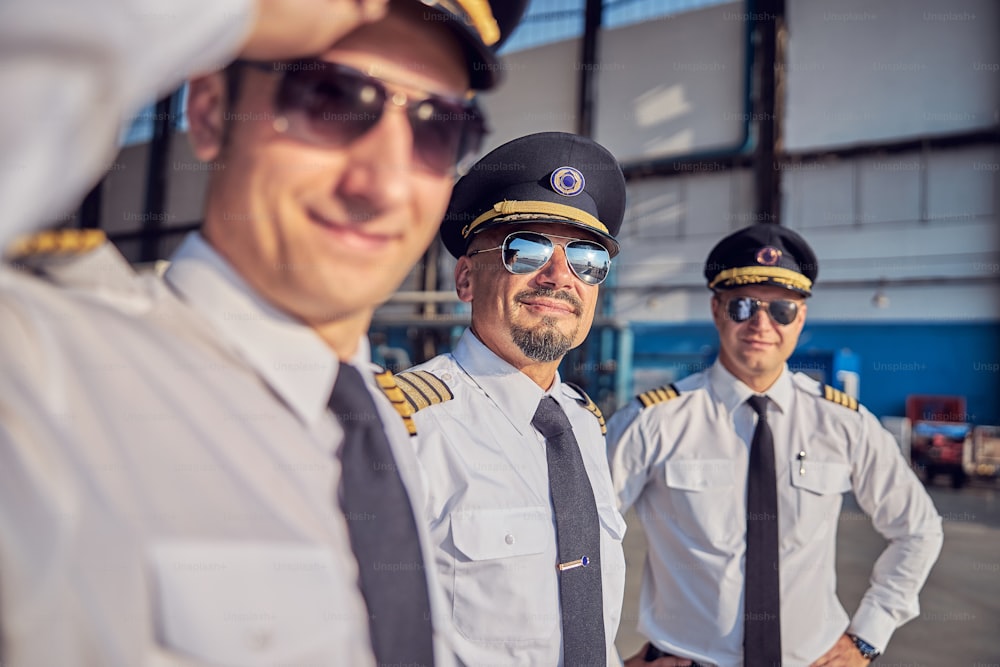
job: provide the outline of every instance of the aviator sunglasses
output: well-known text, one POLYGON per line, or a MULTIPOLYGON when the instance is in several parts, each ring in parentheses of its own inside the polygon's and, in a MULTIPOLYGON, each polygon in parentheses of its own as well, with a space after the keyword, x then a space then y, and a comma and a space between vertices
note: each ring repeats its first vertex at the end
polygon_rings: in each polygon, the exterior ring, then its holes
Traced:
POLYGON ((567 262, 574 275, 588 285, 598 285, 605 280, 610 270, 611 260, 609 251, 603 246, 594 242, 566 237, 519 230, 508 235, 500 246, 479 250, 469 253, 469 257, 485 252, 501 250, 504 267, 511 273, 519 275, 534 273, 544 267, 553 256, 555 247, 551 239, 567 239, 568 243, 564 246, 567 262))
POLYGON ((291 62, 272 62, 239 61, 243 65, 282 76, 274 98, 274 108, 281 115, 273 123, 277 131, 295 139, 320 146, 343 147, 358 139, 377 126, 389 104, 405 111, 412 129, 414 162, 420 167, 438 174, 461 174, 470 166, 487 131, 485 118, 474 100, 449 97, 431 93, 418 99, 385 81, 348 66, 321 60, 304 60, 291 62))
POLYGON ((741 323, 750 319, 762 308, 766 309, 772 319, 780 325, 788 325, 794 321, 799 311, 799 304, 795 301, 782 299, 770 301, 766 301, 746 296, 731 298, 726 305, 728 315, 734 322, 741 323))

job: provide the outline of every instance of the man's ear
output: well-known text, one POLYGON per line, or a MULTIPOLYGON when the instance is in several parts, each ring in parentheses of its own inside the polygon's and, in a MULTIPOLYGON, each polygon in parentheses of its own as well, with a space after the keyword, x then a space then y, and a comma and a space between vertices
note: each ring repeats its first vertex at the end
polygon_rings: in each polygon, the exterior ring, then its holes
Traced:
POLYGON ((718 293, 713 293, 710 302, 711 309, 713 320, 718 328, 723 317, 727 317, 726 313, 724 313, 723 308, 722 299, 718 293))
POLYGON ((473 299, 473 286, 474 278, 473 273, 472 260, 467 256, 463 256, 458 259, 454 273, 456 288, 456 292, 460 300, 467 303, 471 303, 473 299))
POLYGON ((227 106, 225 77, 222 72, 216 72, 190 80, 187 101, 187 114, 189 125, 189 139, 196 157, 202 161, 212 161, 219 156, 225 137, 225 129, 224 112, 227 106))

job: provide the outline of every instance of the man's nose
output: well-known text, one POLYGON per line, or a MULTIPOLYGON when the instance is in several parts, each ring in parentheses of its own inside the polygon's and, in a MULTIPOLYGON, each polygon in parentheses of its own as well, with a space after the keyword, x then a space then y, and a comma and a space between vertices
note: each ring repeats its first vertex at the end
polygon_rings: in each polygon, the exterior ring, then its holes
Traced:
POLYGON ((554 249, 553 254, 549 261, 542 267, 536 275, 536 283, 555 289, 572 287, 575 276, 569 266, 564 247, 557 245, 554 249))
POLYGON ((361 217, 375 217, 381 213, 405 203, 409 197, 412 185, 411 176, 413 168, 413 139, 412 130, 404 109, 388 105, 378 123, 372 129, 343 149, 346 153, 346 162, 343 175, 337 186, 337 194, 349 204, 353 215, 361 217))

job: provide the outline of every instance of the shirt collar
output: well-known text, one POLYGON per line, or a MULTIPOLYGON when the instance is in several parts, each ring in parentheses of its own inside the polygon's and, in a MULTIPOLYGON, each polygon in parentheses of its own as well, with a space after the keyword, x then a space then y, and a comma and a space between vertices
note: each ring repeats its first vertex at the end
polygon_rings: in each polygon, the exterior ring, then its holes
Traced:
POLYGON ((472 333, 471 329, 467 329, 463 334, 453 354, 456 361, 472 378, 487 395, 500 409, 519 433, 524 433, 524 426, 530 423, 543 396, 550 395, 558 400, 563 399, 562 383, 557 371, 553 384, 548 391, 544 391, 526 375, 502 359, 489 349, 472 333))
MULTIPOLYGON (((296 414, 305 424, 314 425, 326 409, 339 366, 337 356, 311 328, 273 307, 257 294, 198 232, 187 236, 172 258, 164 278, 186 303, 206 319, 296 414)), ((363 369, 367 368, 369 347, 363 338, 353 362, 363 369)))
MULTIPOLYGON (((708 379, 713 392, 721 401, 729 414, 733 414, 736 409, 749 398, 757 393, 727 370, 717 358, 708 371, 708 379)), ((777 380, 765 393, 780 412, 786 412, 790 404, 793 391, 791 376, 786 364, 777 380)))

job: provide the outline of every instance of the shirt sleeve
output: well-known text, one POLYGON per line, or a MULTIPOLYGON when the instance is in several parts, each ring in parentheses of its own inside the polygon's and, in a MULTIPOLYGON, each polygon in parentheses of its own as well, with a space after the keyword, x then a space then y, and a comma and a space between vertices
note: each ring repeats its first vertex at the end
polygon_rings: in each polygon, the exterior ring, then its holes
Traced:
POLYGON ((653 453, 640 419, 643 408, 637 400, 631 400, 629 404, 615 412, 608 422, 607 439, 608 457, 613 487, 618 503, 619 511, 624 515, 640 495, 648 479, 650 461, 653 453))
POLYGON ((943 538, 941 518, 927 493, 903 457, 894 439, 866 409, 862 408, 860 434, 851 454, 853 489, 860 506, 871 518, 874 527, 889 543, 875 563, 871 578, 871 583, 851 621, 848 632, 857 635, 883 652, 896 628, 919 615, 918 596, 941 549, 943 538))
POLYGON ((6 213, 0 224, 0 247, 6 246, 14 236, 42 227, 70 211, 106 170, 117 150, 118 134, 123 118, 178 86, 188 75, 214 69, 234 58, 251 29, 256 0, 175 0, 166 4, 158 0, 7 0, 0 4, 0 87, 6 100, 0 107, 0 195, 6 213))

